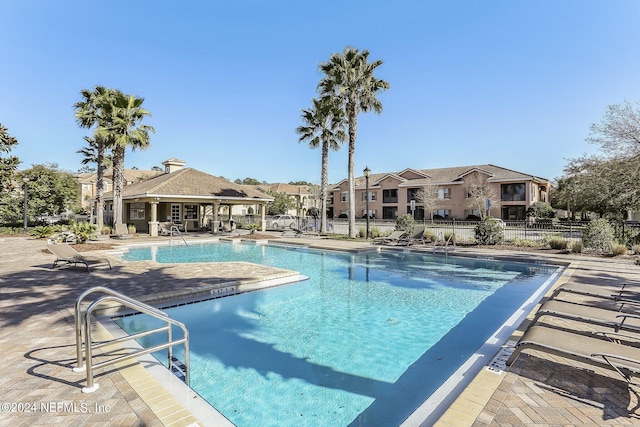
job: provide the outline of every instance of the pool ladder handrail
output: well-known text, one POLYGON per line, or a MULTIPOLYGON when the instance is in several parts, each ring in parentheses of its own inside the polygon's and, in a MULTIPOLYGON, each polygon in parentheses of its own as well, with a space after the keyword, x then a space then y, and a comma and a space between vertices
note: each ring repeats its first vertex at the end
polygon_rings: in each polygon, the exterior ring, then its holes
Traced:
POLYGON ((89 289, 80 295, 75 302, 75 320, 77 363, 74 372, 86 372, 87 378, 87 385, 82 389, 82 393, 90 393, 98 389, 99 385, 94 383, 93 374, 94 369, 110 365, 143 355, 164 349, 168 349, 168 367, 171 372, 183 371, 185 384, 190 385, 189 364, 189 336, 187 328, 183 323, 169 317, 165 312, 106 287, 98 286, 89 289), (113 301, 137 311, 151 316, 168 323, 163 327, 93 344, 91 337, 91 316, 96 307, 108 301, 113 301), (93 349, 131 340, 165 331, 167 332, 167 342, 153 347, 141 350, 98 363, 93 364, 93 349), (90 303, 83 314, 81 304, 88 295, 98 292, 108 294, 90 303), (174 358, 172 352, 172 346, 183 344, 185 349, 184 364, 180 363, 178 359, 174 358), (172 324, 182 329, 183 337, 177 340, 172 339, 172 324), (83 348, 85 353, 86 367, 82 356, 83 348), (83 335, 86 339, 83 344, 83 335))
POLYGON ((452 242, 453 246, 452 250, 455 250, 455 241, 453 232, 445 242, 443 232, 439 232, 434 242, 433 251, 434 254, 439 247, 443 249, 445 253, 447 253, 449 249, 449 243, 452 242), (443 245, 438 246, 438 241, 442 241, 443 245))
POLYGON ((189 246, 188 245, 182 234, 179 229, 178 226, 174 225, 173 224, 170 228, 170 244, 172 244, 173 239, 173 235, 174 229, 177 234, 182 240, 184 242, 185 246, 189 246))

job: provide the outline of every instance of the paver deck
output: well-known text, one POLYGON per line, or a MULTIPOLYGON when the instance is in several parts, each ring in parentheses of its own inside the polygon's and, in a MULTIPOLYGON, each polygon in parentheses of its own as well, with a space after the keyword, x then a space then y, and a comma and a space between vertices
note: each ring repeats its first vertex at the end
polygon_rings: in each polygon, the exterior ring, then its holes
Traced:
MULTIPOLYGON (((41 425, 140 425, 151 426, 174 425, 210 425, 209 420, 198 419, 163 387, 153 381, 140 364, 128 361, 125 369, 104 368, 96 377, 100 384, 99 393, 81 394, 86 378, 70 370, 76 360, 72 308, 76 297, 89 286, 106 286, 136 298, 151 301, 159 296, 171 298, 235 281, 248 284, 269 278, 282 278, 294 272, 246 263, 179 265, 170 266, 146 262, 115 262, 112 270, 97 269, 89 273, 81 269, 50 270, 54 257, 46 251, 42 239, 0 237, 0 349, 4 357, 0 378, 0 426, 41 425)), ((436 424, 442 426, 638 425, 640 421, 638 395, 612 372, 532 351, 522 354, 509 370, 500 374, 482 371, 436 424)), ((610 259, 563 255, 544 256, 552 261, 571 262, 570 267, 560 281, 609 284, 640 280, 640 268, 630 259, 610 259)), ((282 241, 332 249, 361 251, 371 248, 366 244, 331 240, 290 238, 282 241)), ((539 255, 457 249, 474 255, 519 257, 528 260, 539 255)), ((119 243, 128 244, 141 242, 137 238, 119 243)), ((563 321, 568 328, 576 327, 569 321, 563 321)))

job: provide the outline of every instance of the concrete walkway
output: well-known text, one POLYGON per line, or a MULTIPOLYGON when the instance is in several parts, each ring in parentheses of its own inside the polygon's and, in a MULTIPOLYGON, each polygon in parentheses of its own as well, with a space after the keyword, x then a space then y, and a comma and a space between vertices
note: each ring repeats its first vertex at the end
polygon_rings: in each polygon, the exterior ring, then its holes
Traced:
MULTIPOLYGON (((189 408, 177 401, 164 388, 149 378, 141 364, 126 361, 126 369, 103 368, 96 377, 100 385, 99 393, 81 394, 86 378, 72 371, 75 361, 75 346, 72 308, 76 297, 84 290, 93 286, 107 286, 132 297, 153 302, 161 298, 178 298, 185 293, 204 292, 234 282, 248 286, 267 279, 284 279, 295 276, 294 272, 246 263, 198 264, 168 266, 149 262, 116 262, 112 270, 98 269, 89 273, 81 269, 50 270, 54 257, 46 251, 43 240, 0 237, 0 348, 5 359, 0 370, 0 426, 41 425, 206 425, 208 420, 197 419, 189 408)), ((640 423, 637 411, 638 397, 613 373, 539 353, 523 353, 509 371, 499 374, 482 371, 437 423, 442 426, 634 425, 640 423)), ((640 280, 640 270, 631 259, 606 259, 581 256, 550 255, 543 258, 572 264, 560 281, 609 284, 640 280)), ((279 241, 318 247, 357 251, 369 250, 372 245, 343 241, 289 238, 279 241)), ((530 260, 542 256, 535 254, 457 249, 459 253, 475 256, 514 257, 530 260)), ((145 241, 137 238, 120 243, 127 244, 145 241)))

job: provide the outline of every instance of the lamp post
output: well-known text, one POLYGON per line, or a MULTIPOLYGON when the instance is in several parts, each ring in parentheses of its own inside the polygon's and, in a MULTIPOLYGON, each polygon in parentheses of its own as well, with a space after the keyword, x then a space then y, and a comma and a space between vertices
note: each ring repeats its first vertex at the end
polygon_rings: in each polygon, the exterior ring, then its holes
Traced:
POLYGON ((24 175, 22 179, 24 184, 23 189, 24 196, 23 209, 23 229, 25 234, 27 233, 28 229, 28 219, 27 214, 28 200, 28 196, 27 185, 29 181, 29 177, 24 175))
POLYGON ((366 239, 370 239, 369 218, 369 177, 371 172, 367 165, 363 172, 365 177, 366 185, 366 195, 365 193, 366 201, 366 239))

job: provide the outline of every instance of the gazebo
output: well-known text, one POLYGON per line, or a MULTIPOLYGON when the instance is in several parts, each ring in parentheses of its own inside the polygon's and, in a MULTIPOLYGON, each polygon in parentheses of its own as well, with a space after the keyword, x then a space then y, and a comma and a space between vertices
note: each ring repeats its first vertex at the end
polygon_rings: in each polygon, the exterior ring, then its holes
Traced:
MULTIPOLYGON (((210 227, 213 233, 217 232, 219 223, 225 219, 219 217, 219 207, 228 206, 228 217, 226 221, 231 221, 232 209, 233 205, 244 205, 260 211, 261 229, 265 230, 266 204, 273 201, 272 197, 252 187, 237 184, 192 168, 183 168, 185 162, 175 159, 164 162, 165 173, 152 178, 125 186, 123 190, 123 222, 136 226, 137 231, 147 232, 152 236, 158 236, 159 221, 168 221, 182 224, 185 230, 192 231, 210 227)), ((105 223, 113 216, 113 191, 104 195, 105 205, 105 223)))

